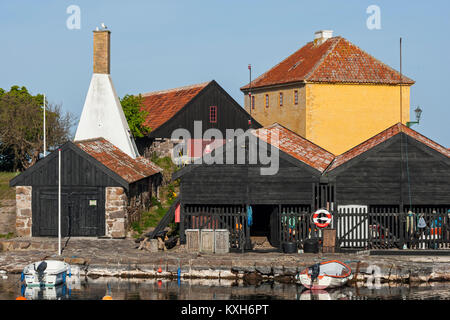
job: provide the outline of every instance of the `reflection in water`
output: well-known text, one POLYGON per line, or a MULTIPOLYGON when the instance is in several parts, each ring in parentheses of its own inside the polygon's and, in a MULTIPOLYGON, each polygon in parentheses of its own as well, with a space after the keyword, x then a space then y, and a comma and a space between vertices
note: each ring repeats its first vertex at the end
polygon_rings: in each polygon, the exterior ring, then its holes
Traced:
POLYGON ((177 299, 184 300, 232 300, 247 299, 266 300, 273 299, 296 300, 367 300, 378 299, 382 300, 393 299, 424 299, 429 300, 450 299, 450 283, 434 283, 411 287, 407 285, 392 285, 383 284, 377 288, 368 288, 362 283, 357 287, 345 287, 328 291, 307 290, 299 284, 283 284, 275 282, 266 282, 256 286, 230 280, 217 280, 193 279, 179 280, 139 279, 123 279, 104 277, 95 279, 89 278, 74 279, 66 284, 53 288, 30 288, 20 286, 20 275, 9 275, 8 279, 0 279, 0 300, 13 300, 22 295, 27 299, 54 299, 89 300, 100 300, 109 296, 114 300, 173 300, 177 299))

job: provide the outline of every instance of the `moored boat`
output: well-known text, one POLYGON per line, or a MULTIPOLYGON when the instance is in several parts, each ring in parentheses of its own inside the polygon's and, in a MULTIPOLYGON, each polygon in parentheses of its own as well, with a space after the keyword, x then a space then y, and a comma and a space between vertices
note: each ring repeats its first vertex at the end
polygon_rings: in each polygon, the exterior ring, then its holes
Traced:
POLYGON ((66 282, 66 277, 71 275, 71 269, 70 265, 62 261, 52 260, 45 260, 29 264, 23 269, 21 280, 24 281, 27 286, 55 286, 66 282))
POLYGON ((352 272, 350 267, 344 263, 340 261, 336 260, 330 260, 332 261, 327 261, 316 264, 305 269, 296 275, 296 280, 302 284, 305 288, 316 290, 320 290, 330 288, 334 288, 342 286, 349 280, 352 278, 352 272))

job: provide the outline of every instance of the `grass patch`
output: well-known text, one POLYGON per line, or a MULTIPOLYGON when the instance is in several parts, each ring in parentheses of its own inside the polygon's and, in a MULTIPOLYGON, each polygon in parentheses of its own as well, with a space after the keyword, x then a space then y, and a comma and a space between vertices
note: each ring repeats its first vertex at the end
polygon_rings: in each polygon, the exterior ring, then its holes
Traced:
MULTIPOLYGON (((178 168, 172 161, 171 157, 161 157, 163 158, 154 157, 150 160, 163 169, 163 186, 161 186, 159 193, 160 197, 159 201, 156 197, 152 197, 152 205, 150 210, 142 213, 140 221, 132 224, 131 229, 135 232, 134 237, 137 238, 141 237, 150 228, 155 228, 174 202, 179 189, 179 182, 177 181, 172 182, 171 179, 172 175, 178 168)), ((177 224, 172 223, 168 225, 174 230, 177 224)))
POLYGON ((0 239, 10 239, 15 237, 14 233, 11 232, 7 234, 0 234, 0 239))
POLYGON ((0 200, 11 200, 15 199, 15 188, 9 186, 9 181, 13 178, 19 174, 20 173, 14 172, 0 172, 0 200))

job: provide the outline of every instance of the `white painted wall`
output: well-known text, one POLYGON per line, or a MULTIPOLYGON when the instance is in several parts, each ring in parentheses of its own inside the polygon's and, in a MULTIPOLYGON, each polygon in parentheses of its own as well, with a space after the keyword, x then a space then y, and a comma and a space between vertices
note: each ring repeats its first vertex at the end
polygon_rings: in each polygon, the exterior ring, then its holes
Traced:
POLYGON ((131 135, 130 130, 118 97, 109 74, 100 74, 94 73, 92 78, 83 109, 75 136, 75 141, 91 139, 103 137, 117 147, 134 159, 139 156, 134 140, 131 135))

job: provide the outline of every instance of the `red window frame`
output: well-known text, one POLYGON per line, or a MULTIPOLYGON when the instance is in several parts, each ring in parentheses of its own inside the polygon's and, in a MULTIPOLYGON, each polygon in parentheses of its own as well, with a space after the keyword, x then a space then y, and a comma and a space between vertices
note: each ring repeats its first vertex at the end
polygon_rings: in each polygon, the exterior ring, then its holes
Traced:
POLYGON ((282 106, 283 106, 283 94, 281 91, 279 94, 279 105, 282 106))
POLYGON ((210 119, 210 123, 217 123, 217 106, 210 106, 210 111, 209 109, 210 113, 209 115, 210 119))
POLYGON ((267 93, 265 97, 266 101, 266 108, 270 107, 269 106, 269 96, 267 93))

